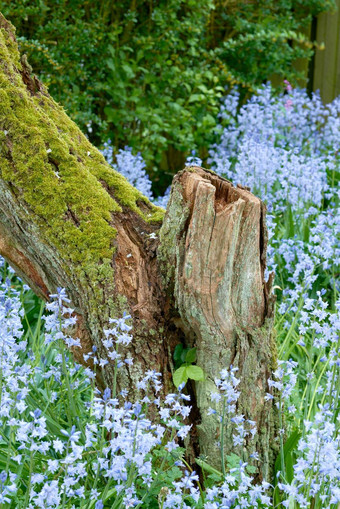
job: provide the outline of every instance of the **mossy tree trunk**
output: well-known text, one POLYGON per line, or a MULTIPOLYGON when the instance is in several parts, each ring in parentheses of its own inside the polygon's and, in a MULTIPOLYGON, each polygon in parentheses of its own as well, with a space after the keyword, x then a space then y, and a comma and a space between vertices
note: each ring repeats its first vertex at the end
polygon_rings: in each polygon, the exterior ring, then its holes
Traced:
MULTIPOLYGON (((235 188, 225 180, 199 167, 186 168, 175 177, 167 212, 154 206, 119 174, 115 172, 32 74, 25 58, 20 58, 12 25, 0 16, 0 252, 37 293, 45 299, 59 287, 66 288, 78 319, 75 333, 83 345, 74 351, 76 359, 83 363, 83 355, 96 346, 100 357, 107 358, 107 352, 102 343, 104 329, 110 319, 127 311, 132 315, 134 340, 130 348, 135 363, 125 369, 123 383, 131 387, 148 368, 162 372, 165 391, 173 390, 171 379, 173 349, 178 342, 197 347, 198 363, 205 372, 205 382, 197 382, 192 392, 199 446, 195 451, 206 455, 208 461, 218 466, 218 421, 207 413, 215 379, 222 368, 237 365, 242 382, 238 411, 257 423, 259 432, 253 444, 245 443, 240 454, 258 451, 262 460, 258 470, 268 478, 273 462, 274 408, 264 398, 275 355, 271 337, 272 301, 264 276, 266 249, 265 209, 262 202, 245 189, 235 188)), ((103 370, 100 385, 113 386, 113 365, 108 363, 103 370)), ((225 453, 233 450, 231 440, 226 440, 225 453)))

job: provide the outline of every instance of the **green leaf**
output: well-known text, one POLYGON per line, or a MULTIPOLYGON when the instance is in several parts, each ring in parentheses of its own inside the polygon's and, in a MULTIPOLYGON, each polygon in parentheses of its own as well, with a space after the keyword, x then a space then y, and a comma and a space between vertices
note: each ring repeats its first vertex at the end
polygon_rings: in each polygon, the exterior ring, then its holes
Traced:
POLYGON ((186 383, 188 379, 187 371, 187 367, 186 366, 182 366, 176 370, 173 375, 173 379, 174 385, 175 385, 177 389, 183 382, 186 383))
POLYGON ((235 453, 231 453, 231 454, 226 456, 227 464, 229 468, 230 469, 234 469, 239 468, 241 458, 237 455, 235 453))
POLYGON ((204 380, 204 373, 201 367, 191 365, 186 368, 186 372, 187 378, 194 379, 192 380, 200 381, 204 380))
POLYGON ((212 115, 208 114, 203 117, 203 124, 206 125, 215 125, 216 123, 216 121, 212 115))
POLYGON ((115 110, 115 109, 108 106, 107 105, 104 109, 104 113, 106 114, 108 121, 114 121, 120 113, 115 110))
POLYGON ((293 215, 292 208, 290 204, 288 204, 286 209, 285 216, 285 220, 286 234, 287 238, 292 238, 294 237, 295 229, 295 221, 293 215))
POLYGON ((257 471, 256 467, 252 465, 247 465, 246 469, 248 473, 253 474, 255 474, 257 471))
POLYGON ((203 100, 204 100, 204 95, 200 94, 195 94, 191 95, 189 99, 189 103, 195 102, 199 102, 203 100))
MULTIPOLYGON (((283 447, 284 461, 286 472, 286 478, 288 482, 291 482, 294 476, 293 463, 293 453, 301 437, 301 434, 298 429, 294 430, 286 441, 283 447)), ((281 452, 277 458, 275 462, 275 473, 281 470, 281 452)))
POLYGON ((217 476, 220 480, 223 479, 223 473, 214 468, 210 465, 204 461, 200 459, 196 458, 195 460, 198 465, 199 466, 205 471, 209 473, 209 474, 213 474, 217 476))
POLYGON ((127 64, 123 64, 122 67, 128 79, 131 79, 135 77, 135 74, 132 68, 127 64))
POLYGON ((180 359, 182 363, 185 363, 186 361, 186 356, 188 349, 186 348, 184 349, 182 350, 184 351, 182 351, 180 359))
POLYGON ((197 348, 195 347, 188 350, 188 351, 185 358, 185 362, 189 364, 191 364, 195 362, 196 360, 196 354, 197 348))
POLYGON ((286 478, 288 482, 289 483, 291 483, 293 481, 294 475, 294 463, 293 459, 292 454, 293 453, 289 452, 285 455, 285 462, 286 478))
POLYGON ((114 61, 115 60, 110 59, 109 58, 106 62, 109 69, 110 69, 114 72, 116 72, 116 67, 114 61))
POLYGON ((198 89, 205 94, 208 93, 208 90, 206 86, 202 84, 201 84, 197 86, 198 89))
POLYGON ((174 361, 178 361, 181 357, 183 350, 183 346, 180 342, 179 344, 177 344, 174 350, 174 352, 173 357, 174 361))

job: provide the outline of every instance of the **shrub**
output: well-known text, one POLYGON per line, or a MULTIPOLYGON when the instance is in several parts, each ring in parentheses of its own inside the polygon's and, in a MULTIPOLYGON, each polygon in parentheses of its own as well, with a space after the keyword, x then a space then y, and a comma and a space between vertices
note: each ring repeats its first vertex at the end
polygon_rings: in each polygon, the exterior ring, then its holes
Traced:
POLYGON ((296 59, 313 55, 313 46, 303 32, 314 16, 335 6, 334 0, 313 0, 293 2, 289 0, 233 1, 208 0, 127 1, 103 2, 72 0, 65 2, 48 0, 0 0, 0 7, 4 15, 14 23, 17 28, 21 50, 26 52, 34 70, 48 86, 53 97, 63 104, 71 116, 98 146, 110 139, 116 152, 126 146, 142 153, 158 195, 170 184, 171 176, 181 168, 187 155, 194 149, 199 151, 200 157, 205 158, 209 147, 216 139, 215 130, 220 99, 224 94, 225 88, 239 84, 245 95, 275 74, 295 83, 300 74, 292 64, 296 59))

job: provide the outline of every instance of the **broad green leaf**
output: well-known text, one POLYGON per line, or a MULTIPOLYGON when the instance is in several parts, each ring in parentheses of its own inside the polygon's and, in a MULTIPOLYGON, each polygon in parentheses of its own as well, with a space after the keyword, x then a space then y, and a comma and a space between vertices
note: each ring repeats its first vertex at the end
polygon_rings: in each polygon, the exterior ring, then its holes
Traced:
POLYGON ((178 361, 180 358, 183 351, 183 346, 180 342, 179 344, 177 344, 174 350, 174 352, 173 357, 174 361, 178 361))
POLYGON ((201 367, 191 365, 186 368, 186 372, 187 378, 194 379, 192 380, 200 381, 204 380, 204 373, 201 367))
POLYGON ((135 77, 135 74, 132 68, 127 64, 123 64, 122 67, 128 79, 131 79, 135 77))
POLYGON ((231 454, 226 456, 227 464, 230 469, 238 468, 239 467, 241 458, 237 455, 235 453, 231 453, 231 454))
POLYGON ((208 94, 208 90, 206 86, 202 84, 201 84, 196 87, 202 92, 206 94, 207 92, 208 94))
POLYGON ((195 94, 191 95, 189 99, 189 103, 198 102, 204 100, 204 95, 202 94, 195 94))
POLYGON ((185 383, 187 382, 188 378, 187 372, 187 368, 186 366, 182 366, 176 370, 173 375, 173 381, 176 388, 184 382, 185 383))
POLYGON ((181 354, 181 355, 180 359, 182 363, 185 363, 186 361, 186 356, 188 349, 186 348, 184 348, 181 354))
POLYGON ((195 362, 196 360, 196 356, 197 348, 195 347, 193 348, 192 348, 187 352, 185 360, 186 363, 191 364, 195 362))
POLYGON ((110 69, 114 72, 116 72, 116 67, 114 61, 115 60, 110 59, 109 58, 106 62, 109 69, 110 69))
MULTIPOLYGON (((302 433, 297 430, 294 430, 286 441, 283 447, 284 461, 285 466, 286 470, 287 481, 290 482, 292 481, 294 475, 293 468, 293 456, 292 454, 298 443, 302 433)), ((281 452, 276 459, 275 464, 275 473, 281 470, 281 452)))

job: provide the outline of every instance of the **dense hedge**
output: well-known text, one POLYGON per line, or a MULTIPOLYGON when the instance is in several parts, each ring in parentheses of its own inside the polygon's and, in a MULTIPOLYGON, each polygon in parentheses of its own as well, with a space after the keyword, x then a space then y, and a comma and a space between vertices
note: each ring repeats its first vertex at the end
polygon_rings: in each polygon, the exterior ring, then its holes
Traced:
POLYGON ((301 57, 310 57, 314 47, 303 34, 312 17, 334 6, 334 0, 118 0, 0 0, 0 10, 16 26, 22 51, 26 52, 34 70, 48 86, 53 96, 64 105, 69 113, 98 146, 109 138, 117 149, 127 145, 142 152, 156 184, 159 179, 156 168, 162 170, 160 188, 165 187, 173 172, 177 171, 190 151, 196 149, 204 159, 207 148, 214 140, 220 98, 227 88, 239 83, 244 95, 273 75, 295 82, 299 76, 291 62, 301 57))

